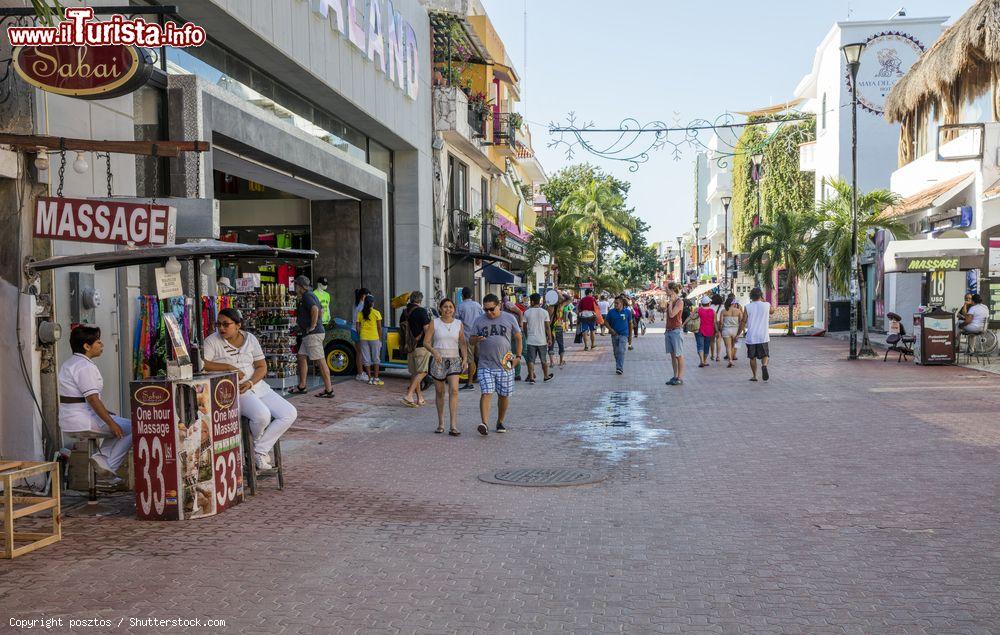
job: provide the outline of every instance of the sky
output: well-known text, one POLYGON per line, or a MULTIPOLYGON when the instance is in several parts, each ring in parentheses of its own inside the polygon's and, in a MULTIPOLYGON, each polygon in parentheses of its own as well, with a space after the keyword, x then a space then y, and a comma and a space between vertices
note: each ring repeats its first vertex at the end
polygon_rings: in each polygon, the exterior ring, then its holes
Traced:
POLYGON ((570 161, 562 148, 550 148, 549 123, 563 124, 570 112, 575 112, 579 123, 591 121, 599 128, 616 128, 623 119, 632 117, 643 123, 656 120, 684 125, 695 119, 713 120, 723 112, 748 110, 792 99, 795 87, 810 70, 817 46, 835 22, 850 17, 855 20, 887 19, 903 5, 908 17, 947 16, 949 24, 973 4, 972 0, 769 0, 758 2, 736 0, 481 0, 523 80, 521 111, 530 125, 535 153, 548 175, 567 165, 586 160, 632 184, 628 202, 651 227, 648 242, 671 241, 689 229, 694 203, 694 150, 686 149, 678 161, 664 147, 632 173, 626 163, 602 159, 581 151, 570 161), (527 64, 525 60, 525 7, 527 11, 527 64))

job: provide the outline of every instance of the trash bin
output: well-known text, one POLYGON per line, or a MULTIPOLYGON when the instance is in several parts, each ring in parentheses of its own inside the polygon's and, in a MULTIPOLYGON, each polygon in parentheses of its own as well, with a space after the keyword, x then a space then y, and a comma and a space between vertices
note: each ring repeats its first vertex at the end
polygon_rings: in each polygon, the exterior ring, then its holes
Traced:
POLYGON ((914 314, 914 333, 916 340, 914 346, 914 357, 917 364, 930 365, 954 364, 956 360, 956 346, 955 317, 953 313, 935 308, 929 311, 914 314))

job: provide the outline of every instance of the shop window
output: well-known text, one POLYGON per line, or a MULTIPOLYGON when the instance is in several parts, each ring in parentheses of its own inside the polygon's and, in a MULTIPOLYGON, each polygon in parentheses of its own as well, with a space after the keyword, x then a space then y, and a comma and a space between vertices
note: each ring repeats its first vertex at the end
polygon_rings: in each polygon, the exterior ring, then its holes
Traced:
POLYGON ((795 297, 794 279, 789 279, 788 271, 784 269, 777 271, 777 303, 779 306, 788 305, 790 301, 794 301, 795 297))
POLYGON ((278 116, 295 126, 327 142, 350 155, 363 161, 367 160, 367 140, 366 136, 313 104, 300 94, 286 87, 242 58, 234 55, 211 40, 201 46, 182 49, 167 47, 167 71, 172 74, 195 74, 211 84, 224 88, 266 111, 278 116))
POLYGON ((386 174, 386 177, 390 185, 390 189, 393 182, 393 154, 391 150, 373 140, 369 140, 369 144, 368 163, 386 174))
POLYGON ((449 212, 455 210, 468 211, 467 201, 468 181, 468 167, 464 164, 453 157, 449 155, 448 161, 449 175, 449 212))

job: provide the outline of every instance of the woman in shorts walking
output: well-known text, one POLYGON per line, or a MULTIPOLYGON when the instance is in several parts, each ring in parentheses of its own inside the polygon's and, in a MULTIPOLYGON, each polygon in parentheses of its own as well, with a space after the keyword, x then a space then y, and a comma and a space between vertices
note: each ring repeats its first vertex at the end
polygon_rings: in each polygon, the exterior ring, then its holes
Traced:
POLYGON ((368 377, 368 383, 372 385, 384 386, 384 381, 379 378, 381 346, 382 316, 379 311, 373 308, 374 297, 370 294, 365 296, 361 309, 356 317, 356 326, 360 337, 359 346, 362 356, 363 371, 368 377))
POLYGON ((449 435, 460 436, 457 424, 459 376, 468 369, 468 352, 463 323, 455 318, 456 307, 451 299, 445 298, 440 301, 438 308, 441 317, 434 319, 428 327, 425 337, 425 345, 432 357, 429 367, 429 373, 435 381, 436 403, 438 422, 436 433, 444 433, 445 390, 448 390, 450 430, 449 435))

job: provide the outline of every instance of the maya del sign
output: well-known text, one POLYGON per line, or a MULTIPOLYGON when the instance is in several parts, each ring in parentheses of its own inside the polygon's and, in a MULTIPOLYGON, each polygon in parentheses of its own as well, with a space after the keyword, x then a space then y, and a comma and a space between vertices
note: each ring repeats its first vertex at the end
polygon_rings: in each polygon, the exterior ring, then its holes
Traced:
POLYGON ((328 21, 331 30, 346 38, 375 65, 376 70, 383 74, 411 99, 417 100, 419 85, 419 61, 420 55, 416 33, 412 25, 396 12, 392 0, 298 0, 308 3, 317 17, 328 21))
MULTIPOLYGON (((878 116, 884 115, 885 100, 891 90, 923 53, 925 47, 911 35, 899 32, 883 32, 869 37, 861 56, 857 81, 858 87, 858 102, 861 107, 878 116)), ((849 70, 844 69, 847 74, 847 85, 850 90, 849 70)))
POLYGON ((176 232, 176 209, 168 206, 104 200, 39 197, 36 207, 34 237, 81 242, 141 246, 174 244, 176 232))

